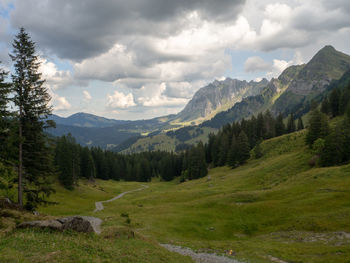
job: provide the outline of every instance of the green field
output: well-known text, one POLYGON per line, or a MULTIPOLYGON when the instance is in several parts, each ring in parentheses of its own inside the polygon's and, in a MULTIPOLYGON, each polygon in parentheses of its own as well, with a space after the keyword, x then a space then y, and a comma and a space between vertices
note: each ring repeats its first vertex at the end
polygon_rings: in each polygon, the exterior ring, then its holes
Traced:
POLYGON ((244 262, 278 262, 282 260, 286 262, 350 262, 350 165, 327 168, 311 168, 308 163, 312 156, 310 151, 304 144, 305 131, 268 140, 262 143, 263 157, 258 160, 252 159, 245 165, 233 170, 227 167, 211 169, 208 177, 183 183, 173 182, 152 182, 147 184, 149 188, 129 194, 118 200, 106 204, 103 211, 93 213, 95 201, 108 199, 124 191, 140 188, 140 183, 115 182, 111 181, 81 182, 79 187, 72 192, 57 186, 57 193, 50 198, 59 204, 39 208, 41 213, 54 216, 79 214, 97 216, 104 220, 101 236, 74 233, 70 232, 59 233, 35 230, 17 230, 2 235, 0 241, 0 262, 38 262, 191 262, 190 258, 168 252, 156 244, 167 243, 189 247, 196 250, 223 253, 231 248, 234 252, 234 257, 244 262), (129 216, 131 223, 126 222, 125 213, 129 216))

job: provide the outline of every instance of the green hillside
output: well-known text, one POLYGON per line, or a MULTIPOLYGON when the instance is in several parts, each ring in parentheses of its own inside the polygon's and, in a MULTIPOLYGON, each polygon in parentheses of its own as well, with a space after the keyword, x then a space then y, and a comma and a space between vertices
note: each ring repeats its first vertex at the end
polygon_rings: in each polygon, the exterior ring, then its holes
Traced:
POLYGON ((151 182, 148 189, 126 195, 121 199, 105 204, 105 210, 93 214, 94 201, 108 199, 123 191, 139 188, 139 183, 100 181, 95 183, 83 182, 72 192, 57 186, 57 193, 50 198, 58 204, 40 208, 41 213, 57 216, 78 214, 98 216, 104 220, 103 233, 99 236, 65 232, 61 233, 31 230, 17 230, 0 237, 0 261, 26 260, 30 262, 44 262, 48 260, 62 262, 190 262, 188 258, 178 256, 159 247, 156 243, 167 243, 189 247, 196 250, 220 253, 232 249, 236 258, 246 262, 348 262, 350 258, 350 222, 350 165, 326 168, 311 168, 308 164, 313 154, 304 144, 305 130, 265 141, 261 145, 263 157, 257 160, 251 158, 247 164, 233 170, 227 167, 211 169, 208 177, 183 183, 173 182, 151 182), (121 214, 128 214, 131 220, 129 225, 121 214), (136 238, 128 239, 130 231, 136 232, 136 238))

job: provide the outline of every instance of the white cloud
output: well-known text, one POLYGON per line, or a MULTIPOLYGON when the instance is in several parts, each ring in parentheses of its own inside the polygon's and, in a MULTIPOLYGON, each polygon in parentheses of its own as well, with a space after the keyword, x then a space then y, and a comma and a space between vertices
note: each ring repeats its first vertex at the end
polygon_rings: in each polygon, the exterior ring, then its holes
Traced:
POLYGON ((135 101, 134 103, 134 98, 132 93, 130 93, 126 95, 124 93, 116 91, 113 91, 115 92, 111 95, 107 95, 107 107, 113 109, 117 108, 118 109, 125 109, 131 107, 136 106, 135 101))
POLYGON ((65 111, 71 109, 72 106, 71 105, 66 98, 53 93, 51 94, 52 100, 51 104, 52 103, 54 111, 65 111))
POLYGON ((92 97, 90 93, 87 91, 85 90, 83 91, 84 99, 87 103, 88 102, 92 99, 92 97))
POLYGON ((42 73, 42 79, 46 79, 46 84, 50 89, 55 90, 66 88, 73 85, 80 85, 78 86, 86 85, 86 82, 75 78, 72 75, 70 71, 66 70, 58 70, 56 64, 44 58, 40 57, 39 56, 39 61, 41 64, 39 70, 40 73, 42 73))
MULTIPOLYGON (((180 106, 185 105, 188 101, 188 99, 178 98, 167 97, 164 93, 166 90, 166 84, 162 82, 157 91, 150 97, 140 97, 138 98, 138 102, 142 105, 148 107, 157 107, 166 106, 170 107, 175 106, 180 106)), ((145 87, 142 88, 145 89, 145 87)))
POLYGON ((272 65, 271 64, 264 61, 261 57, 255 56, 254 57, 250 57, 245 61, 244 68, 246 72, 258 72, 265 71, 265 72, 271 69, 272 67, 272 65))

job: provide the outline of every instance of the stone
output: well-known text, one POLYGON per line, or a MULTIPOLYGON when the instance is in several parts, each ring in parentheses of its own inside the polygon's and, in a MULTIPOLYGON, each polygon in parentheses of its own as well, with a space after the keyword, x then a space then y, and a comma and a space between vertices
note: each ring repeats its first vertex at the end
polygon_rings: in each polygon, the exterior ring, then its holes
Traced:
POLYGON ((100 235, 101 231, 100 226, 102 222, 102 220, 98 218, 94 217, 84 216, 72 216, 74 217, 61 218, 57 220, 63 224, 62 229, 64 230, 66 229, 70 229, 79 232, 87 232, 85 233, 94 232, 100 235))
POLYGON ((99 234, 101 233, 100 224, 101 226, 102 220, 96 217, 80 216, 71 216, 73 217, 68 217, 51 220, 33 221, 21 223, 17 228, 47 228, 61 231, 69 229, 79 232, 83 232, 88 233, 93 232, 99 234))

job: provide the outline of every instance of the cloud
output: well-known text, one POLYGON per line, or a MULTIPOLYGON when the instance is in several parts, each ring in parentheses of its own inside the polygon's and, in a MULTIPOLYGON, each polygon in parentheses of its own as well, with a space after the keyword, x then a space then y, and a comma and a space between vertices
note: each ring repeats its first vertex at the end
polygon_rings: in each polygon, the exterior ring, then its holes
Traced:
MULTIPOLYGON (((310 0, 306 1, 292 0, 220 0, 216 1, 208 0, 103 0, 99 1, 89 0, 63 1, 47 0, 14 0, 13 8, 8 9, 11 19, 6 18, 0 21, 0 39, 4 42, 5 36, 11 34, 14 28, 25 26, 40 50, 43 58, 43 75, 49 88, 55 91, 68 87, 84 86, 93 81, 109 82, 104 84, 118 87, 117 93, 108 94, 107 107, 141 112, 147 108, 149 113, 157 105, 162 108, 161 113, 168 107, 171 112, 191 97, 198 88, 221 76, 235 77, 241 66, 232 69, 232 58, 230 54, 258 54, 265 58, 270 57, 268 62, 259 57, 249 57, 244 64, 244 69, 253 78, 263 75, 274 78, 286 67, 293 63, 299 63, 296 58, 290 59, 295 48, 305 60, 326 44, 337 44, 336 48, 348 51, 350 24, 348 17, 350 5, 348 0, 310 0), (62 61, 70 63, 72 69, 60 68, 62 61), (280 54, 275 60, 268 54, 280 54)), ((0 42, 0 59, 9 53, 2 48, 8 46, 0 42)), ((9 0, 0 0, 0 3, 8 4, 9 0)), ((108 91, 104 91, 100 96, 107 96, 108 91)), ((79 94, 84 91, 81 87, 79 94)))
POLYGON ((255 56, 253 57, 249 57, 245 62, 244 66, 244 70, 247 72, 256 72, 265 71, 271 70, 272 66, 271 64, 264 61, 261 57, 255 56))
POLYGON ((89 92, 85 90, 83 91, 84 99, 86 102, 89 102, 92 98, 89 92))
POLYGON ((107 95, 107 108, 114 109, 125 109, 131 107, 136 106, 135 101, 134 103, 134 98, 132 93, 130 93, 126 95, 124 93, 116 91, 113 91, 115 92, 111 95, 107 95))
MULTIPOLYGON (((185 105, 188 101, 188 99, 178 98, 167 97, 164 93, 166 91, 167 87, 166 88, 166 83, 161 83, 158 88, 152 96, 146 97, 140 97, 138 98, 138 102, 142 105, 148 107, 154 107, 169 106, 167 107, 181 106, 185 105)), ((142 88, 145 89, 145 87, 142 88)))
POLYGON ((71 105, 66 98, 53 93, 51 94, 52 98, 52 102, 51 102, 55 111, 65 111, 71 109, 72 106, 71 105))
POLYGON ((97 2, 93 0, 75 1, 64 0, 60 1, 52 0, 45 1, 37 0, 18 0, 14 2, 15 8, 11 15, 12 26, 19 27, 25 25, 28 30, 33 33, 34 39, 47 49, 61 58, 80 60, 93 57, 106 52, 119 40, 125 37, 139 35, 166 36, 172 35, 182 29, 186 22, 182 18, 188 14, 195 11, 204 19, 214 21, 230 21, 236 17, 243 7, 245 0, 219 0, 214 2, 210 0, 181 0, 177 1, 169 0, 131 0, 127 1, 121 0, 102 0, 97 2))
POLYGON ((66 70, 58 70, 56 64, 44 58, 40 57, 39 56, 39 61, 41 64, 39 70, 40 73, 42 73, 42 79, 46 79, 46 85, 48 85, 50 89, 55 90, 66 88, 73 85, 84 86, 87 84, 86 81, 75 78, 74 77, 70 71, 66 70))

